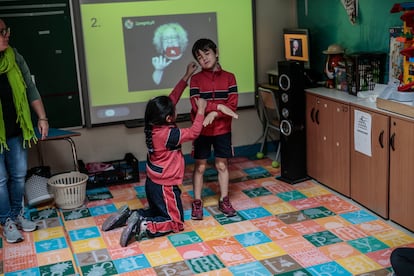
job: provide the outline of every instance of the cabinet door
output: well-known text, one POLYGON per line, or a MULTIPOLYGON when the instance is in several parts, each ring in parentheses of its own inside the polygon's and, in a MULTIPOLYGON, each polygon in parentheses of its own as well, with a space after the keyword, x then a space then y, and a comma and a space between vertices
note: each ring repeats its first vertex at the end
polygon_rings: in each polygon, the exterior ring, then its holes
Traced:
POLYGON ((414 232, 414 217, 413 213, 414 207, 414 171, 413 167, 414 147, 414 123, 411 121, 407 121, 402 119, 391 117, 390 138, 390 219, 414 232))
POLYGON ((351 108, 351 134, 351 198, 384 218, 388 218, 388 186, 389 172, 388 168, 389 156, 389 117, 378 113, 356 108, 351 108), (371 116, 371 157, 365 154, 355 150, 355 124, 357 119, 355 117, 355 110, 359 110, 368 114, 371 116))
POLYGON ((331 129, 329 131, 330 138, 328 138, 329 142, 327 146, 328 153, 330 156, 326 167, 328 175, 327 185, 344 195, 350 197, 350 121, 350 117, 349 106, 350 105, 332 101, 330 104, 330 124, 326 126, 331 129))
POLYGON ((349 109, 349 105, 326 99, 321 98, 319 106, 320 118, 320 122, 321 126, 319 135, 322 148, 320 155, 321 159, 320 166, 322 166, 323 173, 321 173, 319 181, 338 192, 346 196, 350 196, 350 176, 349 131, 349 124, 350 120, 349 109))
POLYGON ((350 196, 350 157, 349 148, 350 150, 349 126, 350 118, 349 105, 334 101, 325 98, 307 94, 306 118, 307 148, 307 169, 308 175, 325 185, 347 196, 350 196))
POLYGON ((319 125, 317 137, 318 141, 317 142, 319 147, 318 154, 315 160, 318 162, 319 170, 318 181, 330 187, 332 187, 333 184, 331 180, 333 167, 331 162, 332 160, 332 156, 333 132, 333 128, 332 126, 334 122, 333 117, 333 101, 326 99, 322 98, 318 98, 317 113, 317 117, 319 125))
POLYGON ((317 133, 319 125, 317 119, 317 97, 310 94, 306 94, 306 147, 307 169, 307 174, 311 177, 317 179, 319 175, 318 170, 320 168, 318 165, 319 160, 318 155, 318 144, 317 133))
POLYGON ((326 117, 324 113, 327 106, 319 97, 310 94, 306 94, 306 142, 307 173, 311 177, 322 183, 325 179, 324 175, 326 174, 325 167, 326 161, 328 157, 324 149, 326 144, 326 136, 324 132, 324 129, 326 117))

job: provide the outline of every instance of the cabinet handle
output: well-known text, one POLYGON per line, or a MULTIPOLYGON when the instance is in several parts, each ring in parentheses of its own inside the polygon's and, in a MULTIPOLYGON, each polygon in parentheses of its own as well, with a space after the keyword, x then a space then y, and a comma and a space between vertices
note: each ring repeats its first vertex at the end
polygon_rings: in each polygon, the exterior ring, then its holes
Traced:
POLYGON ((390 145, 393 151, 395 151, 395 144, 394 146, 395 140, 395 133, 393 133, 390 138, 390 145))
POLYGON ((379 143, 382 149, 383 148, 384 148, 383 138, 384 134, 384 130, 382 130, 379 136, 379 143))
POLYGON ((315 119, 317 124, 319 125, 320 121, 319 123, 319 108, 316 112, 315 119))
POLYGON ((315 112, 315 108, 312 108, 310 116, 311 117, 311 121, 314 122, 315 122, 314 114, 315 112))

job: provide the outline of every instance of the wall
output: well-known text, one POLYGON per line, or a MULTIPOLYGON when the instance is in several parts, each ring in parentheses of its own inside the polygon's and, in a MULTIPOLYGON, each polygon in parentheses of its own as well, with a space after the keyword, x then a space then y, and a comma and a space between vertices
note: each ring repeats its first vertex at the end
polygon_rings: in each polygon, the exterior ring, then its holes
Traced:
POLYGON ((274 0, 256 0, 256 34, 257 38, 256 55, 256 60, 258 65, 257 69, 258 75, 257 77, 258 83, 264 83, 268 82, 267 71, 276 69, 278 61, 284 60, 283 30, 285 28, 297 27, 296 5, 296 1, 274 0))
MULTIPOLYGON (((283 59, 282 33, 283 28, 296 26, 296 1, 276 0, 256 0, 256 43, 257 79, 259 83, 267 81, 267 71, 275 69, 278 61, 283 59)), ((146 159, 145 140, 142 127, 129 129, 120 124, 89 129, 73 129, 82 135, 73 138, 76 144, 79 158, 85 162, 106 161, 118 159, 122 159, 126 152, 131 152, 141 161, 146 159)), ((233 121, 233 143, 236 147, 253 145, 257 143, 262 133, 262 127, 255 108, 239 110, 239 119, 233 121)), ((69 144, 65 141, 49 141, 42 144, 41 150, 45 165, 51 166, 53 172, 73 170, 73 162, 69 144)), ((29 156, 29 167, 39 165, 38 151, 39 147, 35 146, 30 149, 29 156)), ((182 150, 186 154, 191 151, 191 143, 185 143, 182 150)), ((189 126, 189 122, 179 123, 180 127, 189 126)))
POLYGON ((310 28, 311 36, 311 68, 319 72, 323 72, 323 68, 326 56, 321 52, 334 43, 338 43, 346 49, 346 53, 350 53, 360 51, 382 51, 388 53, 389 47, 389 28, 395 26, 402 26, 402 22, 400 19, 401 13, 390 13, 392 6, 400 1, 390 0, 359 0, 357 23, 352 25, 340 0, 297 0, 298 27, 310 28), (307 1, 307 10, 305 5, 307 1))

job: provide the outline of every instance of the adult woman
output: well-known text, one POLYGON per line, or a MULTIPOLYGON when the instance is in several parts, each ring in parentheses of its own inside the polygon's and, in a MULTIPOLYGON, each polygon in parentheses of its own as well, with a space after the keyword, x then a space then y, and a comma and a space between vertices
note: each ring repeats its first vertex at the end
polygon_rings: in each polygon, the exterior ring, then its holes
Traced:
POLYGON ((11 243, 23 241, 24 237, 17 228, 21 228, 24 231, 34 231, 36 228, 36 224, 26 219, 23 213, 23 204, 24 186, 27 169, 27 148, 31 143, 37 141, 31 119, 30 106, 38 117, 38 128, 42 139, 47 136, 49 127, 43 104, 38 91, 32 80, 29 69, 23 57, 14 49, 9 44, 10 30, 2 19, 0 19, 0 222, 3 227, 3 234, 6 241, 11 243))

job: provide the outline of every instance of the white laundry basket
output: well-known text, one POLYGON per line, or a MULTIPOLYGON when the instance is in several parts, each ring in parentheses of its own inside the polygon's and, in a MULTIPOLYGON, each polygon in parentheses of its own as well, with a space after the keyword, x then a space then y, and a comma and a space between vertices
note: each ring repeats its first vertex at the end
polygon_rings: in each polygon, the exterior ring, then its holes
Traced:
POLYGON ((51 177, 48 181, 49 188, 54 195, 55 201, 56 206, 62 209, 72 209, 77 208, 83 205, 85 200, 86 194, 86 188, 88 177, 88 175, 75 171, 72 172, 59 174, 51 177))
POLYGON ((54 196, 52 195, 48 189, 48 178, 34 174, 28 178, 25 183, 25 197, 29 206, 37 206, 39 205, 47 202, 53 200, 54 196))

